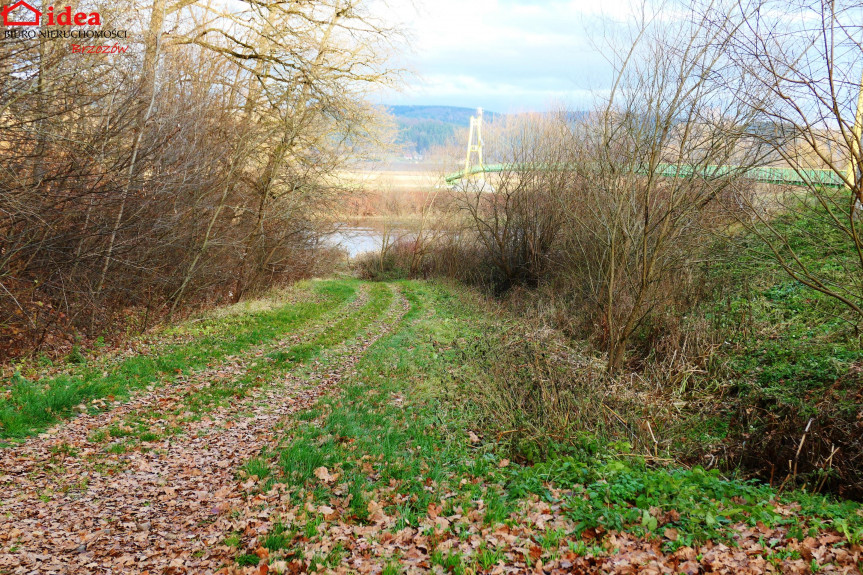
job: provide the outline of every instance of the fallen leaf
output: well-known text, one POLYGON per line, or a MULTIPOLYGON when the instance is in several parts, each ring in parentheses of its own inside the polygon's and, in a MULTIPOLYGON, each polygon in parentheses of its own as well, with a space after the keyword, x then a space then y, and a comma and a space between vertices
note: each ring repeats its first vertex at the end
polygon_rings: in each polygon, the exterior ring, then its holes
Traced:
POLYGON ((335 477, 331 475, 326 467, 322 466, 314 470, 314 475, 321 481, 326 483, 330 483, 334 481, 335 477))
POLYGON ((666 528, 664 531, 664 536, 671 541, 676 541, 678 538, 678 532, 676 529, 672 528, 666 528))

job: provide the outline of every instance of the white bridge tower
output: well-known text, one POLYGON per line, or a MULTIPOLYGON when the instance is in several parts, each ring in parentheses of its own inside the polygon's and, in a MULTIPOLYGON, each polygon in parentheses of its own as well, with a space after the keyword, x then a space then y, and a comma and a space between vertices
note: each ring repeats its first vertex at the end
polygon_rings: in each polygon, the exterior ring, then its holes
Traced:
POLYGON ((477 116, 470 118, 470 131, 464 167, 464 173, 466 177, 473 178, 481 174, 481 172, 469 176, 469 172, 472 166, 476 166, 483 169, 483 138, 482 134, 483 112, 482 108, 477 108, 477 116), (476 154, 476 164, 471 161, 474 154, 476 154))

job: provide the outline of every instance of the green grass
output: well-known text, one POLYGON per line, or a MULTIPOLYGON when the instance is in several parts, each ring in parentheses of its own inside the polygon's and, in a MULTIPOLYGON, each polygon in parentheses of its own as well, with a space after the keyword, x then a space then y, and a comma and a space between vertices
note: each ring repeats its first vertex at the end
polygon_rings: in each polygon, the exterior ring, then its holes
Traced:
POLYGON ((240 534, 234 533, 227 537, 224 541, 224 545, 231 547, 238 547, 242 541, 240 534))
POLYGON ((278 461, 278 465, 283 477, 297 483, 304 483, 312 477, 315 469, 332 462, 332 457, 304 438, 300 438, 293 444, 281 450, 278 461))
MULTIPOLYGON (((694 379, 707 394, 722 392, 710 413, 697 413, 683 424, 683 439, 691 453, 713 451, 721 444, 723 452, 741 455, 723 464, 768 479, 774 468, 778 483, 784 479, 788 460, 796 457, 797 442, 811 419, 813 427, 800 460, 799 473, 795 485, 822 485, 828 490, 859 498, 863 491, 863 446, 856 418, 863 408, 861 393, 863 356, 858 319, 844 304, 793 279, 777 263, 762 241, 751 233, 741 233, 725 246, 720 261, 711 265, 706 276, 712 292, 691 317, 703 317, 711 327, 702 337, 722 343, 712 352, 704 374, 694 379), (838 448, 830 472, 823 471, 823 463, 830 455, 831 445, 838 448)), ((805 265, 834 289, 844 289, 852 300, 863 301, 863 277, 854 244, 835 228, 823 208, 811 206, 805 213, 779 216, 771 224, 805 265)), ((703 398, 697 401, 706 406, 711 403, 703 398)), ((783 257, 789 257, 790 250, 782 249, 783 257)))
MULTIPOLYGON (((858 321, 841 302, 809 287, 789 276, 778 264, 763 242, 753 234, 741 233, 731 244, 724 258, 709 270, 709 277, 717 287, 713 299, 705 307, 706 314, 714 329, 725 337, 732 369, 746 383, 742 393, 760 394, 781 404, 810 411, 822 389, 832 385, 855 362, 863 359, 863 347, 854 326, 858 321)), ((771 224, 806 268, 823 280, 825 285, 863 302, 863 286, 858 255, 852 242, 837 229, 823 208, 811 204, 804 212, 778 216, 771 224)), ((786 259, 790 258, 791 250, 784 248, 779 250, 786 259)))
POLYGON ((249 476, 255 476, 261 479, 267 478, 270 474, 270 470, 269 465, 265 459, 261 458, 254 458, 245 464, 241 469, 249 476))
POLYGON ((315 284, 314 289, 318 297, 306 302, 286 305, 264 312, 215 318, 190 327, 191 341, 168 346, 157 354, 132 356, 107 369, 103 366, 84 367, 70 374, 31 381, 16 373, 8 383, 8 393, 0 398, 0 438, 19 438, 39 432, 54 423, 71 415, 75 406, 105 397, 126 398, 131 391, 153 384, 158 384, 178 374, 189 374, 231 355, 239 354, 250 348, 278 338, 345 302, 355 294, 356 282, 334 281, 315 284))
POLYGON ((289 547, 290 544, 296 535, 296 531, 290 530, 281 522, 276 522, 272 529, 261 539, 261 545, 271 552, 275 552, 289 547))
POLYGON ((308 341, 293 346, 287 349, 271 352, 259 361, 254 362, 242 375, 218 381, 199 391, 191 394, 184 399, 185 411, 200 414, 245 397, 254 389, 285 376, 289 372, 319 357, 322 352, 343 343, 355 335, 385 311, 392 299, 392 292, 385 284, 372 285, 369 291, 369 299, 363 306, 339 319, 308 341))
MULTIPOLYGON (((859 504, 796 492, 781 494, 761 483, 724 479, 717 471, 677 468, 656 468, 594 440, 590 448, 530 466, 498 466, 503 455, 492 442, 473 446, 466 439, 468 430, 475 429, 471 387, 477 376, 466 343, 487 332, 494 321, 441 285, 419 282, 402 282, 402 290, 412 305, 399 330, 375 343, 360 360, 357 375, 345 383, 338 394, 323 398, 315 409, 285 430, 279 447, 268 455, 274 482, 285 483, 298 510, 309 501, 348 509, 339 519, 361 525, 370 522, 369 501, 376 501, 394 521, 392 531, 428 524, 430 507, 447 498, 443 513, 468 515, 483 501, 483 524, 493 527, 521 521, 518 510, 529 501, 558 502, 571 524, 571 530, 539 530, 534 542, 551 556, 561 548, 588 554, 606 553, 602 548, 577 541, 587 530, 618 531, 659 538, 670 527, 680 533, 676 540, 664 543, 666 551, 711 540, 732 542, 735 523, 785 528, 802 538, 830 527, 846 529, 852 538, 863 528, 859 504), (325 485, 314 476, 314 470, 323 466, 340 477, 337 482, 325 485), (793 502, 801 507, 797 517, 777 512, 776 504, 793 502)), ((469 556, 431 549, 432 561, 452 573, 472 566, 487 569, 502 559, 498 551, 484 548, 469 556)), ((301 533, 309 541, 295 540, 296 553, 327 536, 320 515, 311 514, 301 533)), ((454 523, 448 530, 458 538, 469 534, 454 523)))
POLYGON ((503 560, 503 554, 498 550, 493 550, 483 547, 478 550, 477 557, 477 561, 480 567, 484 570, 491 570, 496 565, 503 560))
MULTIPOLYGON (((487 570, 505 559, 502 550, 479 544, 467 551, 437 547, 442 540, 467 542, 478 529, 499 530, 533 522, 524 510, 554 504, 566 526, 541 527, 532 523, 529 549, 537 546, 547 558, 565 549, 582 556, 609 553, 600 540, 582 541, 584 534, 622 531, 659 540, 669 528, 679 535, 663 543, 665 552, 711 540, 733 542, 735 523, 780 527, 797 540, 832 527, 853 543, 863 539, 863 518, 859 504, 796 491, 781 493, 762 483, 726 479, 713 469, 652 466, 629 453, 623 444, 606 444, 598 437, 587 437, 578 445, 530 466, 501 461, 508 455, 489 432, 481 442, 469 441, 469 433, 482 433, 475 395, 487 359, 475 343, 505 325, 456 288, 428 282, 404 281, 397 284, 366 284, 368 301, 325 319, 321 316, 353 297, 360 283, 342 280, 316 284, 321 301, 295 304, 248 316, 230 316, 224 329, 212 325, 205 336, 163 351, 171 358, 184 348, 193 352, 180 371, 196 369, 284 336, 289 331, 328 320, 326 329, 310 329, 307 340, 284 349, 261 349, 243 372, 210 381, 208 387, 187 393, 172 409, 174 427, 151 427, 149 413, 134 413, 106 428, 90 432, 89 441, 100 444, 100 453, 123 453, 182 430, 181 421, 246 397, 256 388, 325 369, 345 359, 335 351, 368 336, 393 302, 396 285, 411 306, 396 328, 369 347, 335 391, 272 432, 278 441, 236 470, 239 479, 255 476, 260 482, 251 490, 285 489, 272 512, 273 528, 249 542, 236 532, 225 539, 240 566, 258 565, 259 557, 242 553, 260 544, 276 557, 306 561, 308 569, 338 566, 349 552, 339 545, 320 546, 332 519, 322 506, 338 507, 337 521, 366 527, 383 514, 393 519, 386 529, 391 537, 403 529, 416 529, 428 539, 430 562, 451 573, 487 570), (473 526, 457 521, 435 524, 434 517, 472 517, 473 526), (794 516, 779 512, 775 506, 792 502, 799 508, 794 516), (209 338, 228 338, 211 351, 203 350, 209 338), (323 481, 315 473, 321 466, 339 479, 323 481)), ((125 384, 125 392, 175 372, 154 370, 125 384)), ((79 456, 75 449, 60 443, 51 453, 56 462, 79 456)), ((778 565, 791 555, 778 546, 765 559, 778 565)), ((95 383, 130 372, 123 361, 107 376, 98 373, 95 383)), ((398 556, 381 559, 387 573, 398 573, 398 556)), ((721 433, 721 421, 705 422, 699 433, 721 433)), ((87 367, 75 376, 86 382, 87 367)), ((163 356, 149 357, 158 366, 163 356)))
MULTIPOLYGON (((359 364, 357 376, 345 385, 338 397, 329 397, 321 401, 318 419, 299 418, 272 458, 276 481, 293 486, 296 501, 303 500, 309 492, 325 502, 332 497, 331 486, 320 486, 313 471, 322 465, 332 470, 339 468, 351 499, 352 520, 362 523, 368 519, 368 495, 381 487, 398 484, 397 492, 408 498, 403 504, 388 506, 387 511, 399 516, 398 526, 416 526, 420 519, 427 516, 429 504, 439 499, 450 479, 462 477, 480 470, 496 474, 496 465, 477 466, 467 452, 468 447, 461 438, 451 436, 448 422, 451 408, 435 401, 435 405, 399 404, 394 401, 393 395, 404 392, 405 383, 431 389, 448 378, 446 362, 434 359, 435 334, 452 339, 458 334, 457 322, 414 323, 426 311, 422 300, 430 297, 438 304, 455 303, 455 299, 445 291, 422 284, 404 283, 403 292, 412 305, 398 332, 381 340, 369 349, 359 364), (371 467, 377 478, 373 480, 367 470, 371 467), (366 459, 355 459, 358 454, 366 459)), ((309 523, 305 535, 311 539, 317 536, 317 523, 309 523)), ((449 361, 457 361, 458 351, 452 348, 444 352, 449 361)))
POLYGON ((260 558, 256 555, 252 554, 242 554, 242 555, 237 556, 236 562, 241 566, 256 566, 260 562, 260 558))
POLYGON ((451 552, 445 553, 437 550, 432 553, 431 560, 432 564, 441 566, 446 571, 455 574, 464 574, 463 558, 458 552, 451 552))
MULTIPOLYGON (((226 407, 252 395, 260 386, 281 384, 288 372, 307 369, 302 364, 313 359, 325 362, 330 360, 320 356, 327 351, 358 335, 385 311, 392 300, 393 292, 385 285, 367 286, 368 299, 361 307, 347 308, 330 318, 323 318, 309 328, 310 336, 306 342, 291 347, 286 351, 302 346, 308 352, 304 361, 291 361, 275 353, 256 352, 255 356, 242 361, 245 370, 229 370, 226 377, 210 377, 206 386, 186 392, 169 410, 172 423, 168 424, 164 421, 166 413, 153 410, 133 411, 107 429, 93 431, 87 439, 95 443, 113 442, 103 448, 108 454, 121 454, 139 448, 146 449, 141 443, 171 436, 182 432, 184 421, 198 419, 219 406, 226 407)), ((300 445, 293 458, 286 456, 284 466, 290 470, 295 465, 303 477, 310 477, 316 465, 317 447, 300 445)), ((246 477, 255 476, 272 484, 274 480, 270 463, 264 458, 254 458, 241 468, 241 475, 246 477)), ((352 294, 357 286, 356 282, 347 281, 343 287, 350 287, 352 294)), ((339 288, 338 282, 329 282, 326 286, 330 289, 339 288)))
MULTIPOLYGON (((338 312, 310 319, 299 326, 302 343, 271 353, 273 346, 249 348, 245 355, 233 355, 230 366, 223 375, 218 371, 208 375, 204 386, 187 390, 161 409, 146 408, 132 411, 106 428, 95 430, 88 435, 88 441, 101 445, 102 454, 115 456, 139 449, 143 451, 155 448, 144 444, 183 433, 185 422, 197 420, 218 407, 236 406, 238 401, 256 396, 258 387, 274 385, 282 385, 288 372, 296 372, 295 385, 302 389, 302 377, 310 367, 303 365, 312 361, 324 365, 341 357, 338 353, 327 353, 354 338, 364 334, 375 320, 379 319, 392 302, 394 293, 386 284, 362 286, 368 296, 362 305, 340 308, 338 312), (291 360, 279 355, 280 351, 291 351, 300 347, 306 352, 303 358, 291 360)), ((284 465, 289 469, 295 465, 302 477, 310 477, 316 466, 317 446, 309 446, 304 453, 301 446, 292 458, 286 455, 284 465)), ((240 477, 256 477, 271 486, 275 480, 272 471, 279 467, 278 463, 271 464, 264 458, 254 458, 240 469, 240 477)), ((351 299, 359 286, 358 282, 349 279, 323 283, 319 287, 351 299)), ((92 462, 95 473, 114 473, 123 468, 125 460, 111 457, 108 463, 92 462)), ((188 378, 189 383, 198 383, 193 376, 188 378)), ((284 333, 272 340, 282 340, 284 333)))
POLYGON ((580 459, 569 457, 522 469, 510 478, 509 486, 514 494, 532 493, 548 496, 548 483, 573 489, 576 493, 566 498, 566 513, 575 521, 577 534, 600 527, 607 531, 627 531, 642 535, 660 536, 665 528, 674 527, 680 532, 679 539, 666 545, 669 550, 709 540, 727 541, 734 532, 728 530, 730 525, 740 522, 754 527, 759 522, 769 528, 784 526, 794 528, 799 539, 817 534, 826 525, 836 525, 839 519, 852 522, 855 530, 863 526, 863 517, 857 514, 860 505, 850 501, 836 502, 824 497, 795 492, 780 496, 771 487, 755 482, 731 481, 723 479, 717 471, 706 471, 698 467, 691 469, 653 469, 640 462, 622 461, 609 455, 604 457, 580 459), (797 516, 790 517, 776 511, 775 502, 796 502, 802 508, 797 516))

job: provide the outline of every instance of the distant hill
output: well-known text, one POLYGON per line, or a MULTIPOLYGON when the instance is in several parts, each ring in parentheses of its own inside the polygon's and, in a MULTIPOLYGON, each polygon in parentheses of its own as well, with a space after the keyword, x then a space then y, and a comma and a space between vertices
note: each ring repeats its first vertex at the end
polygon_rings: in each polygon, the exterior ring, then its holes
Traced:
MULTIPOLYGON (((476 115, 476 108, 433 105, 398 106, 394 105, 385 107, 396 121, 398 132, 396 143, 402 146, 403 152, 407 155, 424 155, 430 148, 446 145, 454 140, 461 145, 465 145, 471 117, 476 115)), ((507 115, 484 110, 484 120, 488 123, 503 119, 507 115)), ((568 113, 569 121, 576 122, 582 119, 588 114, 584 111, 572 111, 568 113)))
MULTIPOLYGON (((447 144, 456 136, 458 132, 465 131, 470 126, 470 117, 476 115, 476 108, 427 105, 429 106, 387 106, 389 113, 395 118, 399 132, 397 143, 403 146, 407 153, 425 154, 430 148, 447 144)), ((484 112, 486 119, 491 120, 500 115, 493 112, 484 112)))
MULTIPOLYGON (((437 121, 442 123, 465 127, 469 127, 470 117, 476 115, 476 108, 431 105, 423 106, 388 106, 388 109, 392 115, 398 119, 407 120, 437 121)), ((500 115, 493 112, 484 111, 484 115, 489 116, 489 118, 500 115)))

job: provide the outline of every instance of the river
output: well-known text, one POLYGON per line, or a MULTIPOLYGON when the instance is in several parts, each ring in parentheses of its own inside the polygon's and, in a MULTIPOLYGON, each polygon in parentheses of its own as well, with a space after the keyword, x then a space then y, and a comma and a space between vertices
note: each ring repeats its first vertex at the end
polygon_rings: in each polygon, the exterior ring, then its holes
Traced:
MULTIPOLYGON (((326 236, 325 243, 331 246, 340 247, 346 250, 351 258, 363 253, 381 250, 384 234, 382 230, 369 227, 354 227, 346 226, 326 236)), ((405 229, 390 230, 390 242, 410 234, 405 229)))

